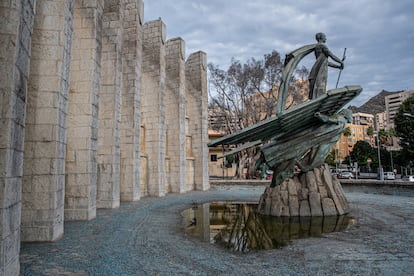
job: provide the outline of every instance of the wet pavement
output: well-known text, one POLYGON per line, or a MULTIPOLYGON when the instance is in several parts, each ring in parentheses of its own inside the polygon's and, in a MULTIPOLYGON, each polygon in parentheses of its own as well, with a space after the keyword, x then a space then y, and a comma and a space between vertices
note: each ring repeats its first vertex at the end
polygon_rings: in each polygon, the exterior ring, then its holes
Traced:
POLYGON ((293 240, 285 247, 271 250, 251 251, 247 253, 231 252, 223 248, 199 240, 183 231, 181 212, 195 204, 213 201, 257 201, 264 190, 264 186, 213 186, 208 192, 195 191, 184 194, 171 194, 161 198, 144 198, 134 203, 122 203, 120 209, 97 210, 97 219, 86 222, 65 222, 65 233, 61 240, 53 243, 22 243, 20 256, 21 264, 21 275, 214 275, 414 275, 414 190, 400 189, 383 189, 364 187, 344 187, 351 209, 350 213, 356 220, 356 224, 350 226, 343 232, 326 233, 319 237, 293 240))

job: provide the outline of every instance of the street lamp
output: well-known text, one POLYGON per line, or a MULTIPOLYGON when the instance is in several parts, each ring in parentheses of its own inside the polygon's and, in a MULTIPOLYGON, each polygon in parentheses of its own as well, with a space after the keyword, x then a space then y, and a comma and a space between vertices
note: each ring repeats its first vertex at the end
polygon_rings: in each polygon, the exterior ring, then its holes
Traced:
POLYGON ((376 131, 374 133, 376 137, 377 143, 378 160, 379 164, 379 170, 380 180, 384 180, 384 178, 382 170, 381 162, 380 151, 379 137, 379 133, 380 132, 376 131))

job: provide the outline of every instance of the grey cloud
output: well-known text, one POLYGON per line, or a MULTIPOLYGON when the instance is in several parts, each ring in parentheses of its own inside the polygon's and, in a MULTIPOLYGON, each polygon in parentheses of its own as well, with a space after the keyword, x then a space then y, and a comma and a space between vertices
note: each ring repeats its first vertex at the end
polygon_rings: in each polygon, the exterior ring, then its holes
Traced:
MULTIPOLYGON (((357 106, 362 100, 372 96, 384 89, 391 91, 414 89, 414 78, 412 78, 414 59, 414 32, 412 27, 414 4, 413 0, 359 0, 335 1, 317 0, 313 1, 301 0, 297 1, 285 0, 274 1, 270 0, 244 1, 234 0, 192 0, 146 0, 145 5, 145 20, 160 18, 167 24, 167 38, 181 36, 186 42, 187 54, 201 49, 207 53, 209 61, 225 69, 232 57, 244 61, 252 57, 258 58, 276 49, 282 56, 300 46, 314 42, 314 34, 320 31, 325 32, 328 38, 327 45, 336 55, 341 56, 344 47, 347 47, 347 57, 339 85, 358 84, 364 88, 362 95, 355 101, 357 106)), ((328 85, 336 82, 338 71, 333 71, 328 85)))

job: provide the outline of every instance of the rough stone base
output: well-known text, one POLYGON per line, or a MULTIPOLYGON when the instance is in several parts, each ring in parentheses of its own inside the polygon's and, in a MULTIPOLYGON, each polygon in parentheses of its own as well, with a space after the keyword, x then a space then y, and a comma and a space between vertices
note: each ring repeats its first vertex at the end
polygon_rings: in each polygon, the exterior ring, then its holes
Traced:
POLYGON ((260 199, 258 207, 258 213, 265 215, 269 215, 279 217, 314 217, 344 215, 348 211, 348 203, 341 185, 338 179, 331 174, 327 164, 313 170, 294 177, 284 181, 281 185, 274 187, 267 187, 260 199))

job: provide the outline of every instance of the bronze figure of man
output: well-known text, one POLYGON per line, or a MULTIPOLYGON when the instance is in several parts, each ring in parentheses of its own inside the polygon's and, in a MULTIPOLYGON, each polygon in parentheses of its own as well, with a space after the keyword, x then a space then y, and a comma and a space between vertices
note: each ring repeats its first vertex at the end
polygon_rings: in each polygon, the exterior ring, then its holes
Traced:
POLYGON ((343 61, 332 53, 325 44, 326 40, 326 35, 323 33, 317 33, 315 36, 317 43, 314 50, 316 61, 313 66, 310 73, 309 78, 309 99, 313 99, 323 94, 326 90, 327 82, 328 66, 330 67, 337 68, 342 70, 344 67, 343 61), (333 63, 329 61, 329 57, 333 60, 338 63, 333 63))

